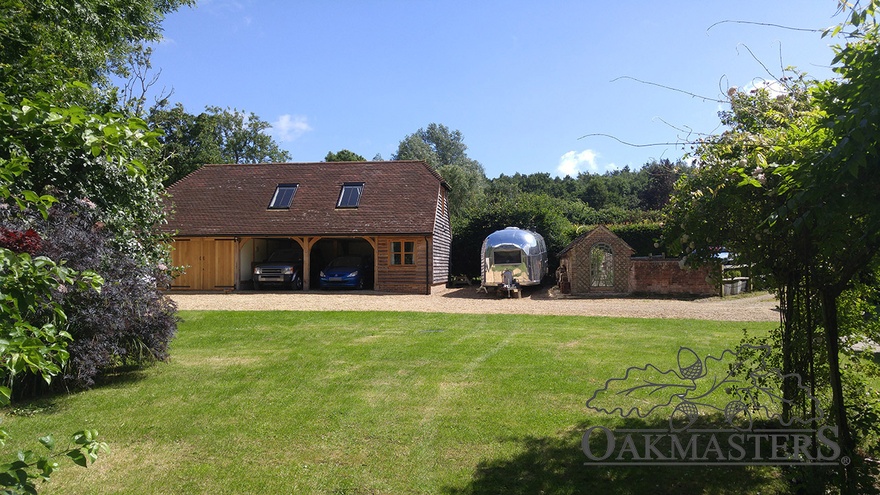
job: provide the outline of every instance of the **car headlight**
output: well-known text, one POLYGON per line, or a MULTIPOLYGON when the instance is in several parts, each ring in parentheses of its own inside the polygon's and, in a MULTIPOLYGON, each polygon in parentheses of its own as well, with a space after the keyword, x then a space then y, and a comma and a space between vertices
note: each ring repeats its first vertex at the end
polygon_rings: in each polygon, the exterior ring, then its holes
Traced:
POLYGON ((324 272, 322 271, 320 271, 319 276, 323 278, 327 277, 326 276, 324 272))
POLYGON ((287 275, 291 275, 295 272, 294 271, 292 267, 285 267, 282 272, 283 274, 287 275))
POLYGON ((350 273, 349 272, 348 277, 357 277, 358 275, 358 271, 354 271, 350 273))
POLYGON ((261 267, 255 267, 253 272, 256 276, 257 275, 261 274, 261 267))

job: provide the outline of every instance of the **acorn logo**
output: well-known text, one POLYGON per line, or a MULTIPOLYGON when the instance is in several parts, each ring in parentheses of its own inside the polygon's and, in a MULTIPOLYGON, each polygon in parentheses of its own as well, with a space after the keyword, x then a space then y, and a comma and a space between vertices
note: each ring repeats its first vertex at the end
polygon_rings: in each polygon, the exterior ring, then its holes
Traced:
POLYGON ((595 411, 624 418, 645 420, 651 416, 666 418, 668 427, 659 430, 646 420, 644 429, 612 429, 602 426, 589 427, 582 440, 582 449, 592 464, 619 464, 637 462, 657 464, 765 464, 790 465, 807 463, 828 465, 841 462, 836 427, 824 426, 824 413, 820 403, 796 374, 785 374, 768 365, 771 350, 769 346, 742 345, 735 350, 725 350, 718 356, 708 355, 702 357, 690 347, 679 347, 674 368, 665 368, 650 364, 628 367, 622 377, 608 379, 603 387, 593 393, 586 406, 595 411), (783 385, 800 389, 800 396, 812 402, 815 418, 783 418, 782 413, 786 401, 790 407, 794 400, 783 398, 779 390, 783 385), (763 429, 753 429, 758 420, 763 429))

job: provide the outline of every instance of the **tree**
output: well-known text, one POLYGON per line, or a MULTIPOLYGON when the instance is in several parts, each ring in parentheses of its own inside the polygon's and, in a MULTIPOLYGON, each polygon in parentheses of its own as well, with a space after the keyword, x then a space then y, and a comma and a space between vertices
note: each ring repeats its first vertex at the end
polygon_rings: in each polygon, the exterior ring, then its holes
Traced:
MULTIPOLYGON (((698 144, 699 166, 683 177, 668 210, 669 236, 694 260, 708 261, 719 247, 726 247, 772 283, 780 297, 783 321, 778 337, 783 372, 795 372, 808 379, 817 391, 827 382, 843 455, 857 461, 859 440, 850 428, 851 418, 861 415, 862 403, 846 403, 854 383, 847 383, 839 354, 861 338, 862 325, 844 327, 848 319, 841 305, 858 286, 856 280, 875 270, 880 246, 880 206, 875 202, 880 185, 880 144, 877 140, 880 119, 874 92, 880 89, 880 56, 876 23, 866 22, 879 2, 871 2, 870 6, 852 13, 847 24, 853 28, 848 43, 838 49, 835 68, 841 79, 813 84, 800 75, 781 79, 787 92, 773 96, 764 88, 750 92, 730 91, 731 110, 720 115, 728 130, 720 136, 698 144), (824 336, 823 346, 816 337, 824 336)), ((865 463, 855 461, 844 469, 841 486, 847 493, 862 492, 873 482, 863 479, 865 463)), ((783 383, 783 396, 796 400, 797 391, 783 383)), ((861 439, 861 448, 871 448, 865 443, 876 431, 861 439)))
POLYGON ((289 152, 281 149, 271 136, 264 132, 272 126, 252 113, 248 115, 241 111, 216 107, 207 107, 205 112, 195 115, 187 113, 180 103, 169 109, 153 108, 148 119, 150 123, 165 132, 159 139, 161 147, 154 160, 165 165, 167 172, 166 185, 173 183, 208 163, 250 163, 285 162, 291 159, 289 152))
POLYGON ((9 97, 35 94, 39 91, 53 91, 59 89, 58 81, 77 81, 107 87, 109 73, 124 75, 128 55, 136 50, 146 41, 158 41, 161 37, 161 22, 165 16, 183 6, 195 4, 193 0, 45 0, 41 1, 7 0, 0 4, 0 91, 9 97))
POLYGON ((343 149, 335 153, 329 151, 323 160, 326 162, 344 162, 348 161, 355 162, 362 162, 367 160, 364 157, 351 151, 347 149, 343 149))
MULTIPOLYGON (((125 114, 125 109, 118 108, 107 75, 124 73, 122 62, 145 41, 159 39, 162 16, 192 2, 185 0, 49 0, 43 1, 9 0, 0 3, 0 211, 4 220, 0 233, 0 380, 0 403, 8 404, 14 388, 32 376, 49 384, 69 362, 70 316, 59 299, 71 290, 93 295, 103 279, 88 269, 77 271, 65 265, 65 259, 47 257, 38 251, 49 244, 28 220, 48 218, 57 195, 72 196, 96 208, 101 203, 101 219, 88 229, 99 225, 109 232, 110 245, 116 256, 140 267, 156 266, 156 261, 167 256, 152 228, 163 217, 161 169, 144 161, 157 138, 142 120, 125 114)), ((96 432, 86 430, 73 435, 74 447, 58 453, 51 434, 39 439, 50 455, 19 451, 16 458, 0 467, 0 485, 5 493, 36 493, 35 479, 48 480, 57 465, 53 458, 62 454, 84 467, 106 446, 96 440, 96 432)), ((142 279, 153 296, 158 294, 157 287, 142 279)), ((98 307, 83 305, 82 310, 101 311, 98 307)), ((0 429, 0 445, 9 435, 0 429)), ((90 246, 87 242, 80 254, 86 254, 90 246)), ((88 346, 87 339, 75 343, 88 346)))
POLYGON ((483 197, 487 182, 483 167, 479 162, 468 157, 466 152, 467 148, 463 141, 463 137, 460 131, 450 131, 446 126, 433 123, 426 128, 419 129, 416 133, 406 136, 400 143, 396 154, 391 157, 395 160, 421 160, 426 162, 444 178, 452 189, 449 196, 450 214, 456 216, 463 214, 467 208, 478 206, 483 197))
POLYGON ((213 122, 207 114, 194 115, 186 112, 182 104, 178 103, 170 109, 153 108, 148 118, 149 124, 162 130, 164 134, 158 138, 161 146, 153 160, 158 163, 163 163, 168 173, 163 183, 167 186, 193 172, 205 164, 222 162, 219 145, 213 138, 213 122))
POLYGON ((254 113, 247 114, 236 109, 224 109, 214 106, 206 107, 208 118, 212 125, 212 132, 214 141, 220 149, 222 163, 230 163, 241 164, 248 163, 285 162, 291 159, 289 152, 281 149, 265 131, 272 127, 269 123, 262 120, 254 113))
POLYGON ((584 183, 580 198, 584 203, 596 209, 600 209, 606 206, 609 202, 609 198, 610 194, 607 183, 607 178, 599 175, 592 175, 588 174, 579 174, 578 181, 584 183))
MULTIPOLYGON (((865 8, 853 8, 847 24, 854 30, 849 35, 851 40, 837 50, 835 70, 841 79, 820 83, 817 94, 818 105, 824 110, 813 129, 817 132, 827 132, 827 147, 818 151, 811 162, 798 167, 783 167, 778 172, 782 178, 784 191, 788 200, 782 212, 797 212, 791 225, 795 230, 812 234, 810 247, 813 251, 814 283, 819 294, 828 350, 833 403, 837 412, 841 439, 845 453, 854 453, 855 443, 847 422, 844 386, 840 372, 839 349, 841 338, 851 338, 851 330, 841 327, 839 302, 844 292, 851 287, 853 279, 872 265, 880 251, 880 206, 877 202, 877 194, 880 189, 880 105, 873 96, 880 88, 880 32, 875 14, 880 2, 871 0, 865 8)), ((854 494, 858 489, 856 475, 851 467, 847 472, 847 489, 854 494)))
POLYGON ((647 184, 645 188, 638 192, 638 196, 642 209, 649 210, 660 210, 667 204, 672 193, 676 182, 681 174, 680 169, 682 164, 673 164, 669 159, 664 159, 649 163, 643 166, 640 172, 647 175, 647 184))
MULTIPOLYGON (((4 14, 0 27, 0 206, 4 224, 26 233, 30 229, 42 236, 46 231, 38 222, 50 216, 50 207, 60 197, 67 201, 86 201, 101 217, 93 222, 108 233, 107 247, 119 258, 151 271, 166 261, 168 254, 161 235, 153 229, 164 217, 162 167, 148 161, 159 136, 142 120, 124 113, 124 109, 112 108, 115 99, 90 85, 104 85, 105 77, 123 56, 125 51, 159 35, 158 23, 163 15, 186 2, 119 1, 21 2, 13 0, 0 6, 4 14)), ((74 255, 55 253, 32 264, 39 267, 60 266, 69 271, 66 261, 74 255)), ((56 310, 65 332, 71 328, 69 309, 62 306, 56 310)), ((51 276, 59 293, 71 288, 59 273, 51 276)), ((6 258, 10 264, 28 265, 27 252, 6 258)), ((94 244, 85 242, 75 254, 87 257, 94 244)), ((31 297, 44 297, 46 290, 33 288, 31 297)), ((32 317, 29 313, 11 317, 14 321, 32 317)), ((83 305, 82 311, 98 311, 98 307, 83 305)), ((47 295, 56 304, 61 297, 56 293, 47 295)), ((99 266, 83 264, 81 270, 93 270, 99 266)), ((14 276, 22 271, 11 269, 3 275, 14 276)), ((11 331, 16 325, 1 325, 4 332, 11 331)), ((151 285, 152 295, 159 295, 157 285, 151 285)))

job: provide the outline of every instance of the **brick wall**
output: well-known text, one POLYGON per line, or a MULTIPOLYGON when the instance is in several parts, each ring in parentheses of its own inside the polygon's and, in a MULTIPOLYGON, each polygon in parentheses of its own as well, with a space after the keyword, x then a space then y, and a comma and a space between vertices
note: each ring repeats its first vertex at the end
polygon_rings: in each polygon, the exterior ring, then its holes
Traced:
POLYGON ((640 258, 631 258, 632 268, 630 275, 630 292, 635 293, 670 295, 703 295, 710 296, 718 294, 718 289, 711 280, 711 267, 704 267, 693 269, 680 267, 678 259, 640 258))

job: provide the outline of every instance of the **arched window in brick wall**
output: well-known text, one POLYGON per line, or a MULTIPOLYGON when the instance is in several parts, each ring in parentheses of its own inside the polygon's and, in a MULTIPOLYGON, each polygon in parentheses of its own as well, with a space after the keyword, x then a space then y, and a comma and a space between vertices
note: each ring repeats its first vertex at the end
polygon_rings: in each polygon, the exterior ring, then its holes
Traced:
POLYGON ((614 262, 612 249, 608 244, 600 243, 593 246, 590 251, 590 283, 591 287, 614 287, 614 262))

